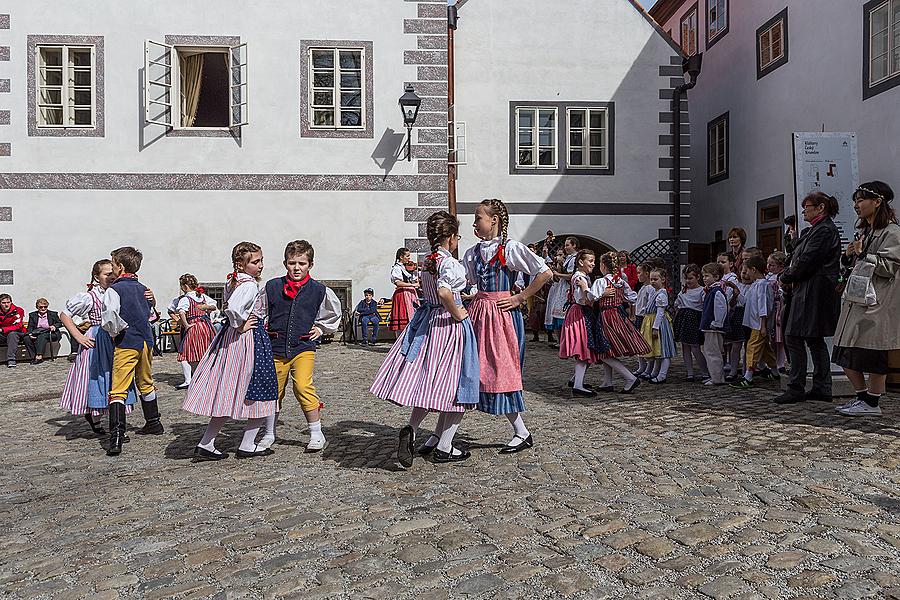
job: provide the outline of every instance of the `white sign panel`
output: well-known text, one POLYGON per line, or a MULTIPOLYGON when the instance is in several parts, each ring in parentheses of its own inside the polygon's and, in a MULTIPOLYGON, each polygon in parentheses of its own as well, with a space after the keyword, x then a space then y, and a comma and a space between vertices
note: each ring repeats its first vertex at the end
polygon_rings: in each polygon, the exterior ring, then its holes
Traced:
POLYGON ((856 133, 815 132, 795 132, 793 136, 795 167, 796 214, 798 221, 798 229, 802 229, 807 225, 802 220, 800 204, 805 196, 814 191, 820 191, 837 198, 841 211, 834 220, 840 231, 842 241, 845 243, 852 239, 857 217, 853 207, 852 196, 859 184, 859 171, 856 133))

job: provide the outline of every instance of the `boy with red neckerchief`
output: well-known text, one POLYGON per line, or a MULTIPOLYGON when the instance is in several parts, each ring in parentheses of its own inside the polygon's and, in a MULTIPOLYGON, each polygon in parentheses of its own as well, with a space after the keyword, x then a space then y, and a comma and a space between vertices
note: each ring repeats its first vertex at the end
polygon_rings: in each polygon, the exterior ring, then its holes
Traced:
POLYGON ((285 275, 266 282, 265 291, 268 308, 268 332, 271 340, 278 383, 279 397, 275 415, 267 418, 266 433, 257 446, 269 448, 275 440, 275 427, 285 394, 289 376, 293 381, 293 392, 305 414, 311 436, 306 451, 315 452, 324 449, 326 442, 320 419, 321 403, 313 383, 316 343, 324 334, 336 332, 341 320, 341 304, 334 292, 321 283, 311 278, 309 272, 314 264, 314 248, 307 240, 296 240, 287 244, 284 254, 285 275))
POLYGON ((113 271, 116 278, 103 295, 101 326, 113 340, 114 349, 109 397, 109 426, 110 436, 107 456, 118 456, 121 452, 126 429, 125 404, 129 389, 135 384, 140 394, 142 410, 147 423, 136 433, 158 435, 164 432, 160 418, 151 370, 152 362, 153 336, 149 320, 154 300, 151 292, 137 280, 137 273, 142 263, 142 252, 132 247, 122 247, 111 252, 113 271))
POLYGON ((25 332, 24 321, 24 310, 14 305, 10 294, 0 294, 0 342, 7 344, 7 367, 11 368, 16 366, 16 354, 20 339, 24 336, 25 332))

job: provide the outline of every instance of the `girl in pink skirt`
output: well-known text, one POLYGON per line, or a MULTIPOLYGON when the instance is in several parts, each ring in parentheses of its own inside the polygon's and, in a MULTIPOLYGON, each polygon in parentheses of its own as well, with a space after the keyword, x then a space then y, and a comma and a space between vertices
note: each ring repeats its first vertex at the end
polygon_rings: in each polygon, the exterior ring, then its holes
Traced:
POLYGON ((477 286, 478 291, 468 308, 479 347, 480 377, 480 396, 478 410, 495 415, 506 415, 513 429, 514 436, 500 452, 506 454, 533 447, 533 438, 525 425, 521 414, 525 409, 522 391, 522 367, 524 360, 525 341, 524 323, 519 307, 546 284, 553 276, 544 261, 521 243, 507 238, 509 218, 505 204, 496 198, 482 201, 475 210, 474 232, 482 241, 468 250, 463 259, 469 283, 477 286), (510 291, 515 280, 514 271, 530 274, 532 280, 525 289, 513 295, 510 291))
POLYGON ((194 453, 196 460, 220 460, 229 456, 215 448, 215 439, 228 418, 247 421, 242 441, 235 454, 238 459, 274 454, 274 450, 257 446, 255 439, 267 416, 273 415, 276 409, 277 383, 271 345, 264 324, 267 313, 265 295, 259 293, 259 280, 263 267, 263 256, 259 246, 250 242, 241 242, 234 247, 232 254, 234 272, 229 275, 225 291, 227 325, 220 331, 201 360, 193 377, 183 404, 183 409, 193 414, 210 417, 210 422, 194 453))
POLYGON ((563 359, 574 358, 576 362, 574 375, 569 384, 574 396, 594 397, 597 393, 584 385, 584 378, 588 367, 600 361, 597 353, 592 349, 591 336, 594 329, 593 325, 594 313, 591 307, 592 302, 588 297, 590 282, 589 274, 594 270, 595 255, 592 250, 586 249, 578 252, 569 295, 569 307, 561 330, 559 356, 563 359))
POLYGON ((395 288, 392 298, 392 303, 388 326, 389 330, 394 331, 398 338, 413 316, 420 286, 419 276, 414 264, 410 259, 411 255, 410 250, 404 247, 397 250, 395 263, 391 269, 390 279, 395 288))
POLYGON ((447 212, 441 211, 430 216, 425 226, 432 252, 425 262, 421 283, 425 298, 401 336, 394 344, 377 374, 370 391, 378 397, 413 409, 409 421, 399 432, 398 461, 405 468, 412 466, 416 431, 430 410, 440 414, 435 431, 417 453, 421 455, 433 454, 435 463, 456 462, 469 458, 471 452, 459 450, 452 443, 466 408, 473 408, 479 403, 479 372, 478 351, 473 329, 459 294, 467 288, 465 268, 452 256, 458 245, 458 220, 447 212))
POLYGON ((182 293, 176 304, 176 309, 183 334, 178 355, 178 359, 182 366, 185 379, 183 383, 178 385, 175 389, 185 389, 190 385, 191 375, 213 340, 215 333, 209 314, 217 308, 216 302, 202 291, 195 276, 189 273, 181 276, 179 282, 182 293))
POLYGON ((622 357, 646 354, 650 352, 650 347, 634 326, 625 311, 624 305, 636 303, 637 295, 617 269, 618 257, 617 252, 609 252, 600 256, 600 271, 603 276, 595 281, 588 293, 589 299, 597 301, 597 317, 595 322, 600 333, 608 345, 608 349, 598 356, 604 365, 605 377, 602 391, 612 391, 612 380, 613 372, 620 374, 626 381, 621 393, 632 393, 641 381, 620 361, 622 357))
MULTIPOLYGON (((60 408, 68 411, 73 415, 83 415, 94 433, 102 436, 106 431, 92 418, 106 414, 111 377, 112 342, 107 333, 100 328, 103 291, 115 280, 111 260, 105 259, 94 262, 91 281, 86 291, 78 293, 67 301, 64 310, 60 312, 60 319, 78 347, 75 361, 68 373, 60 401, 60 408), (77 317, 89 323, 89 328, 82 332, 72 318, 77 317)), ((130 414, 138 396, 136 388, 132 387, 125 401, 126 413, 130 414)))

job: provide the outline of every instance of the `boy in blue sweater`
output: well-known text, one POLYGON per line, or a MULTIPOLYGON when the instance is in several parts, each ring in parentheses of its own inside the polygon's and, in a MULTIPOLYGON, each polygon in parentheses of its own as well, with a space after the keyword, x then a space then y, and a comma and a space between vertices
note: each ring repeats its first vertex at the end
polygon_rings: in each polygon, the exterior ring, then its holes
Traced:
POLYGON ((362 345, 376 345, 380 318, 378 311, 378 303, 374 299, 374 292, 372 288, 367 288, 364 292, 364 299, 358 303, 355 310, 359 317, 362 331, 362 345), (368 338, 369 325, 373 326, 371 339, 368 338))
POLYGON ((125 435, 125 400, 132 385, 136 385, 141 398, 141 406, 147 423, 136 433, 158 435, 164 432, 160 419, 155 388, 151 372, 153 340, 152 330, 149 322, 153 301, 152 293, 138 281, 137 274, 142 262, 142 253, 133 247, 122 247, 111 252, 112 265, 116 280, 104 293, 102 307, 101 326, 112 338, 114 348, 109 399, 109 427, 110 435, 107 456, 120 455, 125 435))

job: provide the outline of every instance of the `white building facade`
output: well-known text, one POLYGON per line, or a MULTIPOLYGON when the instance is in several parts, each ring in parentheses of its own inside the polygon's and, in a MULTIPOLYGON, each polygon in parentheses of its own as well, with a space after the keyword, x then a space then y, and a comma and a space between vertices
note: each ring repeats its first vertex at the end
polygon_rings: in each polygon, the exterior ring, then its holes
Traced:
POLYGON ((769 250, 782 247, 782 220, 795 212, 793 132, 844 132, 857 134, 860 182, 878 179, 900 188, 900 0, 849 0, 831 3, 814 0, 660 0, 650 12, 688 54, 703 52, 702 72, 695 89, 689 92, 692 130, 690 149, 693 177, 691 199, 691 255, 699 257, 726 243, 722 240, 733 225, 746 229, 749 243, 769 250))
POLYGON ((424 222, 433 211, 448 208, 448 195, 454 192, 467 243, 474 242, 469 225, 478 200, 499 196, 511 205, 511 236, 528 241, 542 240, 546 229, 589 237, 602 246, 631 250, 671 236, 670 172, 671 164, 670 87, 680 81, 682 54, 633 0, 542 2, 534 0, 465 0, 457 2, 459 19, 455 37, 453 162, 462 161, 448 177, 448 7, 445 0, 301 0, 251 8, 235 0, 189 9, 173 0, 150 4, 61 0, 52 11, 33 3, 15 3, 0 21, 0 290, 11 294, 27 310, 38 296, 48 297, 54 310, 87 282, 91 264, 119 246, 134 245, 145 253, 140 277, 164 302, 178 293, 177 276, 190 271, 203 283, 220 284, 230 269, 230 249, 241 239, 260 243, 266 256, 265 278, 280 275, 283 245, 301 237, 316 246, 314 276, 345 292, 344 301, 358 300, 364 287, 373 287, 378 297, 391 294, 388 273, 398 246, 425 251, 424 222), (403 156, 405 129, 398 101, 408 83, 423 100, 412 134, 412 161, 403 156), (537 37, 521 35, 533 27, 535 14, 548 24, 537 37))

